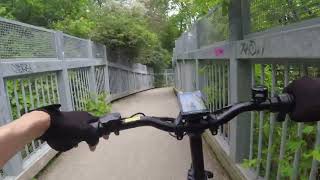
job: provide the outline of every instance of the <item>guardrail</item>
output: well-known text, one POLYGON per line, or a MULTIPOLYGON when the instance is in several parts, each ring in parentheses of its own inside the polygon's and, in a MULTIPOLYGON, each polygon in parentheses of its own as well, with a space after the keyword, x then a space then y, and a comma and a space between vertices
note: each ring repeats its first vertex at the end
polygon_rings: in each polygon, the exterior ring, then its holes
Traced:
MULTIPOLYGON (((249 9, 254 7, 254 13, 261 12, 256 9, 264 3, 252 1, 255 5, 251 7, 247 0, 232 0, 228 18, 221 18, 219 7, 212 10, 210 14, 194 24, 190 31, 184 33, 176 42, 173 61, 175 66, 176 78, 176 88, 186 91, 201 90, 205 93, 209 108, 213 111, 229 104, 250 99, 250 88, 258 84, 268 86, 271 96, 280 92, 289 82, 302 76, 320 77, 320 44, 318 40, 320 32, 320 19, 316 18, 273 28, 263 26, 262 20, 251 17, 252 21, 260 26, 255 28, 250 27, 249 9), (262 32, 253 32, 262 29, 268 29, 262 32), (222 37, 217 37, 217 33, 222 33, 222 37), (217 18, 225 21, 216 22, 217 18), (221 25, 222 22, 226 23, 227 27, 221 25), (229 26, 231 32, 227 37, 229 30, 229 26), (251 28, 253 33, 248 33, 251 28)), ((287 116, 285 123, 275 122, 275 115, 267 112, 258 113, 254 112, 241 115, 220 129, 219 135, 214 137, 207 134, 206 139, 211 142, 213 148, 218 158, 231 174, 239 174, 233 178, 256 179, 261 178, 268 179, 319 179, 319 157, 317 156, 320 152, 320 123, 292 123, 287 116), (235 173, 235 169, 240 173, 235 173)))
MULTIPOLYGON (((113 100, 144 90, 152 88, 154 79, 153 73, 148 72, 146 67, 142 65, 136 66, 135 68, 123 66, 115 63, 108 63, 106 51, 106 47, 88 40, 75 37, 54 31, 0 18, 0 118, 0 125, 4 125, 21 116, 21 114, 38 107, 50 104, 58 103, 62 104, 62 110, 85 110, 87 101, 93 93, 99 94, 105 92, 110 93, 109 101, 113 100)), ((30 179, 45 166, 48 161, 56 154, 46 143, 36 140, 26 145, 24 149, 15 155, 4 167, 0 172, 0 179, 30 179)))

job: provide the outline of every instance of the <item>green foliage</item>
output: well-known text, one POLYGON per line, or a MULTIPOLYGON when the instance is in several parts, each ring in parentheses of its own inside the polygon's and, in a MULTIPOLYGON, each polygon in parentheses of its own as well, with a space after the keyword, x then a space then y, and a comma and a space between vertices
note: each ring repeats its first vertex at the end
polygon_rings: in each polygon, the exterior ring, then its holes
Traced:
POLYGON ((16 20, 35 25, 40 26, 49 27, 53 23, 64 19, 67 17, 77 17, 79 13, 80 13, 87 9, 91 2, 91 0, 54 0, 50 1, 36 0, 1 0, 0 7, 5 7, 7 16, 10 15, 16 20))
POLYGON ((243 163, 242 164, 243 167, 248 168, 252 168, 257 166, 258 164, 258 160, 257 159, 253 159, 251 160, 245 159, 243 163))
POLYGON ((107 94, 103 93, 102 94, 96 95, 92 95, 91 98, 86 101, 86 111, 90 113, 95 116, 100 117, 104 116, 105 115, 110 112, 111 112, 111 104, 107 103, 107 94))
POLYGON ((111 7, 105 7, 100 10, 99 14, 100 14, 95 27, 91 35, 93 40, 100 42, 107 45, 111 50, 113 52, 123 50, 120 52, 125 52, 127 56, 137 62, 150 65, 156 68, 161 68, 166 67, 169 63, 171 58, 167 50, 163 49, 159 37, 159 35, 152 31, 149 25, 148 20, 144 15, 139 8, 135 8, 121 7, 115 4, 111 7))
POLYGON ((228 8, 229 4, 229 0, 173 0, 172 3, 173 8, 179 12, 175 14, 175 15, 171 17, 176 23, 179 28, 180 32, 183 32, 191 26, 195 21, 204 16, 213 8, 217 5, 222 5, 223 9, 222 13, 224 14, 222 15, 227 15, 228 8))
POLYGON ((58 95, 57 85, 50 79, 49 79, 51 75, 43 75, 39 77, 41 78, 33 79, 6 80, 6 84, 8 97, 10 104, 11 111, 13 119, 17 119, 23 114, 32 109, 50 104, 55 104, 59 102, 58 95))
MULTIPOLYGON (((280 174, 283 179, 289 179, 292 175, 294 170, 293 167, 293 162, 297 149, 301 149, 301 156, 299 166, 299 179, 308 179, 311 168, 312 160, 319 158, 320 153, 319 148, 314 148, 314 144, 317 130, 314 123, 304 123, 302 131, 302 138, 297 137, 297 131, 298 127, 297 123, 289 121, 288 124, 284 155, 283 159, 279 161, 280 148, 282 132, 282 123, 275 123, 273 142, 271 149, 272 156, 271 163, 271 172, 276 172, 280 165, 280 174)), ((268 152, 268 143, 270 128, 270 121, 271 113, 265 113, 264 118, 263 133, 262 159, 260 163, 260 175, 264 177, 266 168, 266 159, 268 152)), ((271 90, 272 84, 272 65, 255 65, 255 83, 258 84, 267 86, 269 90, 271 90), (261 82, 261 78, 263 72, 265 81, 261 82)), ((284 65, 274 65, 275 73, 274 71, 275 79, 274 86, 275 93, 281 93, 284 86, 284 65)), ((257 157, 259 130, 259 117, 257 113, 255 113, 254 132, 253 157, 257 157)), ((291 81, 298 78, 302 75, 301 66, 291 65, 289 68, 289 80, 291 81)), ((247 168, 254 168, 258 165, 249 162, 255 161, 255 159, 251 160, 244 160, 243 166, 247 168)), ((319 75, 318 70, 310 68, 308 70, 309 74, 314 76, 319 75)), ((270 179, 275 179, 276 173, 271 173, 270 179)))
POLYGON ((84 38, 89 38, 104 43, 113 53, 119 50, 126 55, 133 61, 153 66, 157 69, 165 68, 170 65, 170 60, 175 38, 179 35, 176 27, 167 20, 167 15, 162 13, 162 9, 167 7, 162 2, 152 1, 147 1, 143 2, 144 6, 126 1, 119 2, 115 0, 53 0, 49 1, 37 0, 4 0, 0 2, 0 16, 20 21, 26 23, 45 27, 63 31, 68 34, 84 38))
MULTIPOLYGON (((246 168, 250 168, 254 169, 260 164, 260 176, 264 176, 266 172, 267 156, 269 152, 272 154, 271 165, 271 175, 270 179, 276 179, 278 167, 280 166, 280 171, 281 179, 290 179, 294 170, 293 165, 295 156, 297 149, 301 149, 301 155, 299 165, 299 175, 298 179, 308 179, 313 159, 320 160, 320 147, 314 148, 315 139, 317 130, 315 123, 304 123, 302 130, 302 138, 298 137, 298 124, 289 120, 287 123, 287 134, 284 146, 285 149, 283 159, 279 160, 282 132, 283 130, 282 123, 275 123, 272 146, 268 149, 269 135, 271 126, 271 118, 273 114, 269 112, 264 112, 263 122, 261 130, 262 132, 262 139, 261 160, 258 159, 258 147, 260 127, 259 128, 260 120, 260 116, 258 112, 254 112, 253 147, 252 159, 245 159, 242 165, 246 168)), ((263 84, 269 88, 274 87, 275 93, 281 93, 284 86, 284 76, 285 69, 284 65, 274 65, 275 72, 272 72, 272 65, 255 65, 255 83, 259 85, 263 84), (272 81, 272 74, 275 74, 275 82, 272 81), (262 74, 264 74, 264 81, 261 83, 262 74)), ((218 93, 216 83, 214 83, 214 76, 215 72, 214 65, 207 65, 199 69, 199 75, 200 79, 204 80, 202 89, 206 96, 208 107, 215 107, 214 104, 219 98, 219 90, 218 93), (209 82, 209 86, 205 85, 209 82)), ((290 65, 289 70, 289 81, 296 79, 302 75, 302 68, 298 65, 290 65)), ((312 68, 308 67, 308 74, 317 78, 320 74, 319 68, 312 68)))
POLYGON ((87 38, 89 38, 91 30, 95 25, 96 24, 89 19, 85 17, 81 17, 77 19, 71 19, 67 18, 62 21, 59 21, 51 25, 55 28, 64 32, 68 32, 68 33, 78 37, 87 38))
POLYGON ((319 2, 318 0, 288 0, 266 1, 253 0, 251 3, 251 9, 250 9, 252 16, 252 30, 253 32, 265 30, 272 27, 277 26, 281 26, 309 19, 320 16, 320 10, 317 6, 319 2))

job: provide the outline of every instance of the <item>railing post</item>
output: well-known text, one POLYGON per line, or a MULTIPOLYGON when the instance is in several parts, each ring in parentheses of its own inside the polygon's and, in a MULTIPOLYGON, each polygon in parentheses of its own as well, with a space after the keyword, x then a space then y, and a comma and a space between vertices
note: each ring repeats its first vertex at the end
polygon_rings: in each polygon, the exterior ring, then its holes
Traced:
POLYGON ((242 34, 245 35, 249 34, 251 30, 250 12, 250 4, 249 0, 241 0, 242 4, 241 5, 242 13, 241 11, 242 15, 241 15, 242 17, 242 34))
POLYGON ((69 111, 73 110, 72 102, 71 97, 70 87, 68 73, 67 63, 65 62, 64 53, 63 33, 59 31, 55 33, 55 42, 56 46, 57 58, 62 61, 62 70, 57 72, 58 86, 59 94, 60 100, 59 98, 63 110, 69 111))
POLYGON ((195 81, 196 85, 194 86, 196 86, 196 90, 200 90, 199 87, 199 60, 197 59, 195 59, 195 81))
POLYGON ((179 81, 178 88, 180 90, 182 90, 183 86, 182 85, 183 82, 182 77, 182 60, 178 61, 177 60, 178 72, 178 83, 179 81))
MULTIPOLYGON (((94 66, 90 66, 89 69, 89 90, 92 96, 92 98, 96 99, 97 98, 96 94, 98 93, 97 90, 96 83, 95 72, 95 68, 94 66)), ((93 56, 92 47, 93 49, 92 42, 91 40, 90 40, 88 40, 88 57, 89 59, 93 59, 94 58, 93 56)))
POLYGON ((166 79, 165 83, 166 82, 165 86, 168 86, 168 78, 167 69, 165 69, 165 81, 166 79))
POLYGON ((133 90, 135 93, 136 89, 136 83, 137 85, 136 80, 136 74, 133 69, 132 73, 133 71, 133 84, 134 82, 133 87, 134 87, 133 90))
MULTIPOLYGON (((121 94, 122 92, 122 84, 121 83, 123 82, 117 81, 116 80, 117 94, 121 94)), ((122 75, 122 71, 119 67, 117 70, 118 77, 120 77, 121 79, 122 75)))
MULTIPOLYGON (((1 69, 0 76, 0 115, 1 113, 0 120, 0 126, 4 125, 10 122, 11 118, 11 113, 10 115, 11 110, 9 100, 7 96, 6 87, 4 79, 1 68, 1 61, 0 63, 0 71, 1 69)), ((22 171, 23 169, 22 164, 23 166, 23 162, 22 157, 20 152, 19 152, 7 162, 3 168, 4 172, 9 176, 15 176, 19 175, 22 171)))
MULTIPOLYGON (((245 60, 241 60, 241 61, 237 59, 237 50, 236 41, 243 39, 243 26, 242 21, 243 21, 241 9, 242 5, 241 1, 237 0, 231 0, 229 8, 230 39, 231 47, 232 51, 230 59, 230 81, 231 99, 231 103, 235 103, 241 101, 245 101, 249 99, 251 90, 251 67, 249 62, 245 60)), ((236 163, 240 163, 244 159, 248 158, 249 151, 249 147, 250 131, 246 130, 250 127, 250 113, 245 113, 238 116, 231 121, 230 126, 230 153, 231 157, 236 163)))
POLYGON ((106 63, 105 70, 105 91, 110 94, 111 94, 110 91, 110 86, 109 81, 110 83, 109 76, 110 78, 109 73, 108 63, 108 59, 106 47, 104 44, 103 48, 104 46, 103 50, 104 48, 104 59, 106 63))

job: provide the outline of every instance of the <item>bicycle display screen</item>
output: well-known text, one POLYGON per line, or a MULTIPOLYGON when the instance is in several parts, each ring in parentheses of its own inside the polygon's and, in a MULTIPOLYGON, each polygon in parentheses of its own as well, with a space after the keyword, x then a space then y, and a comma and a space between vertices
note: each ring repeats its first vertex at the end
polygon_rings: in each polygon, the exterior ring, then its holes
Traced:
POLYGON ((179 92, 178 95, 178 99, 180 104, 181 112, 184 114, 192 114, 197 113, 208 112, 208 110, 203 99, 202 94, 200 91, 195 91, 197 92, 179 92))

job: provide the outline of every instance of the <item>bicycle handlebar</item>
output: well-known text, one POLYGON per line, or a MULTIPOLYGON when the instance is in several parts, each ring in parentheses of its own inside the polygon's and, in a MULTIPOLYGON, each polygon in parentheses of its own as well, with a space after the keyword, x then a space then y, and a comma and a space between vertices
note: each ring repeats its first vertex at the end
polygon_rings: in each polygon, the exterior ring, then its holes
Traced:
POLYGON ((292 95, 286 94, 282 94, 275 97, 267 99, 263 102, 258 102, 252 101, 240 103, 231 106, 221 113, 209 113, 205 115, 199 115, 199 121, 195 122, 188 122, 180 121, 180 116, 177 118, 150 117, 146 116, 140 117, 136 120, 134 117, 128 118, 121 118, 121 115, 118 113, 114 113, 100 118, 99 122, 91 124, 92 126, 96 128, 100 136, 107 134, 114 133, 118 135, 120 131, 144 126, 149 126, 168 132, 173 132, 177 135, 178 139, 182 139, 184 133, 189 133, 202 132, 207 129, 216 129, 220 126, 228 122, 238 115, 244 112, 251 111, 258 111, 269 110, 272 112, 280 112, 282 119, 284 114, 289 113, 294 103, 294 99, 292 95))

